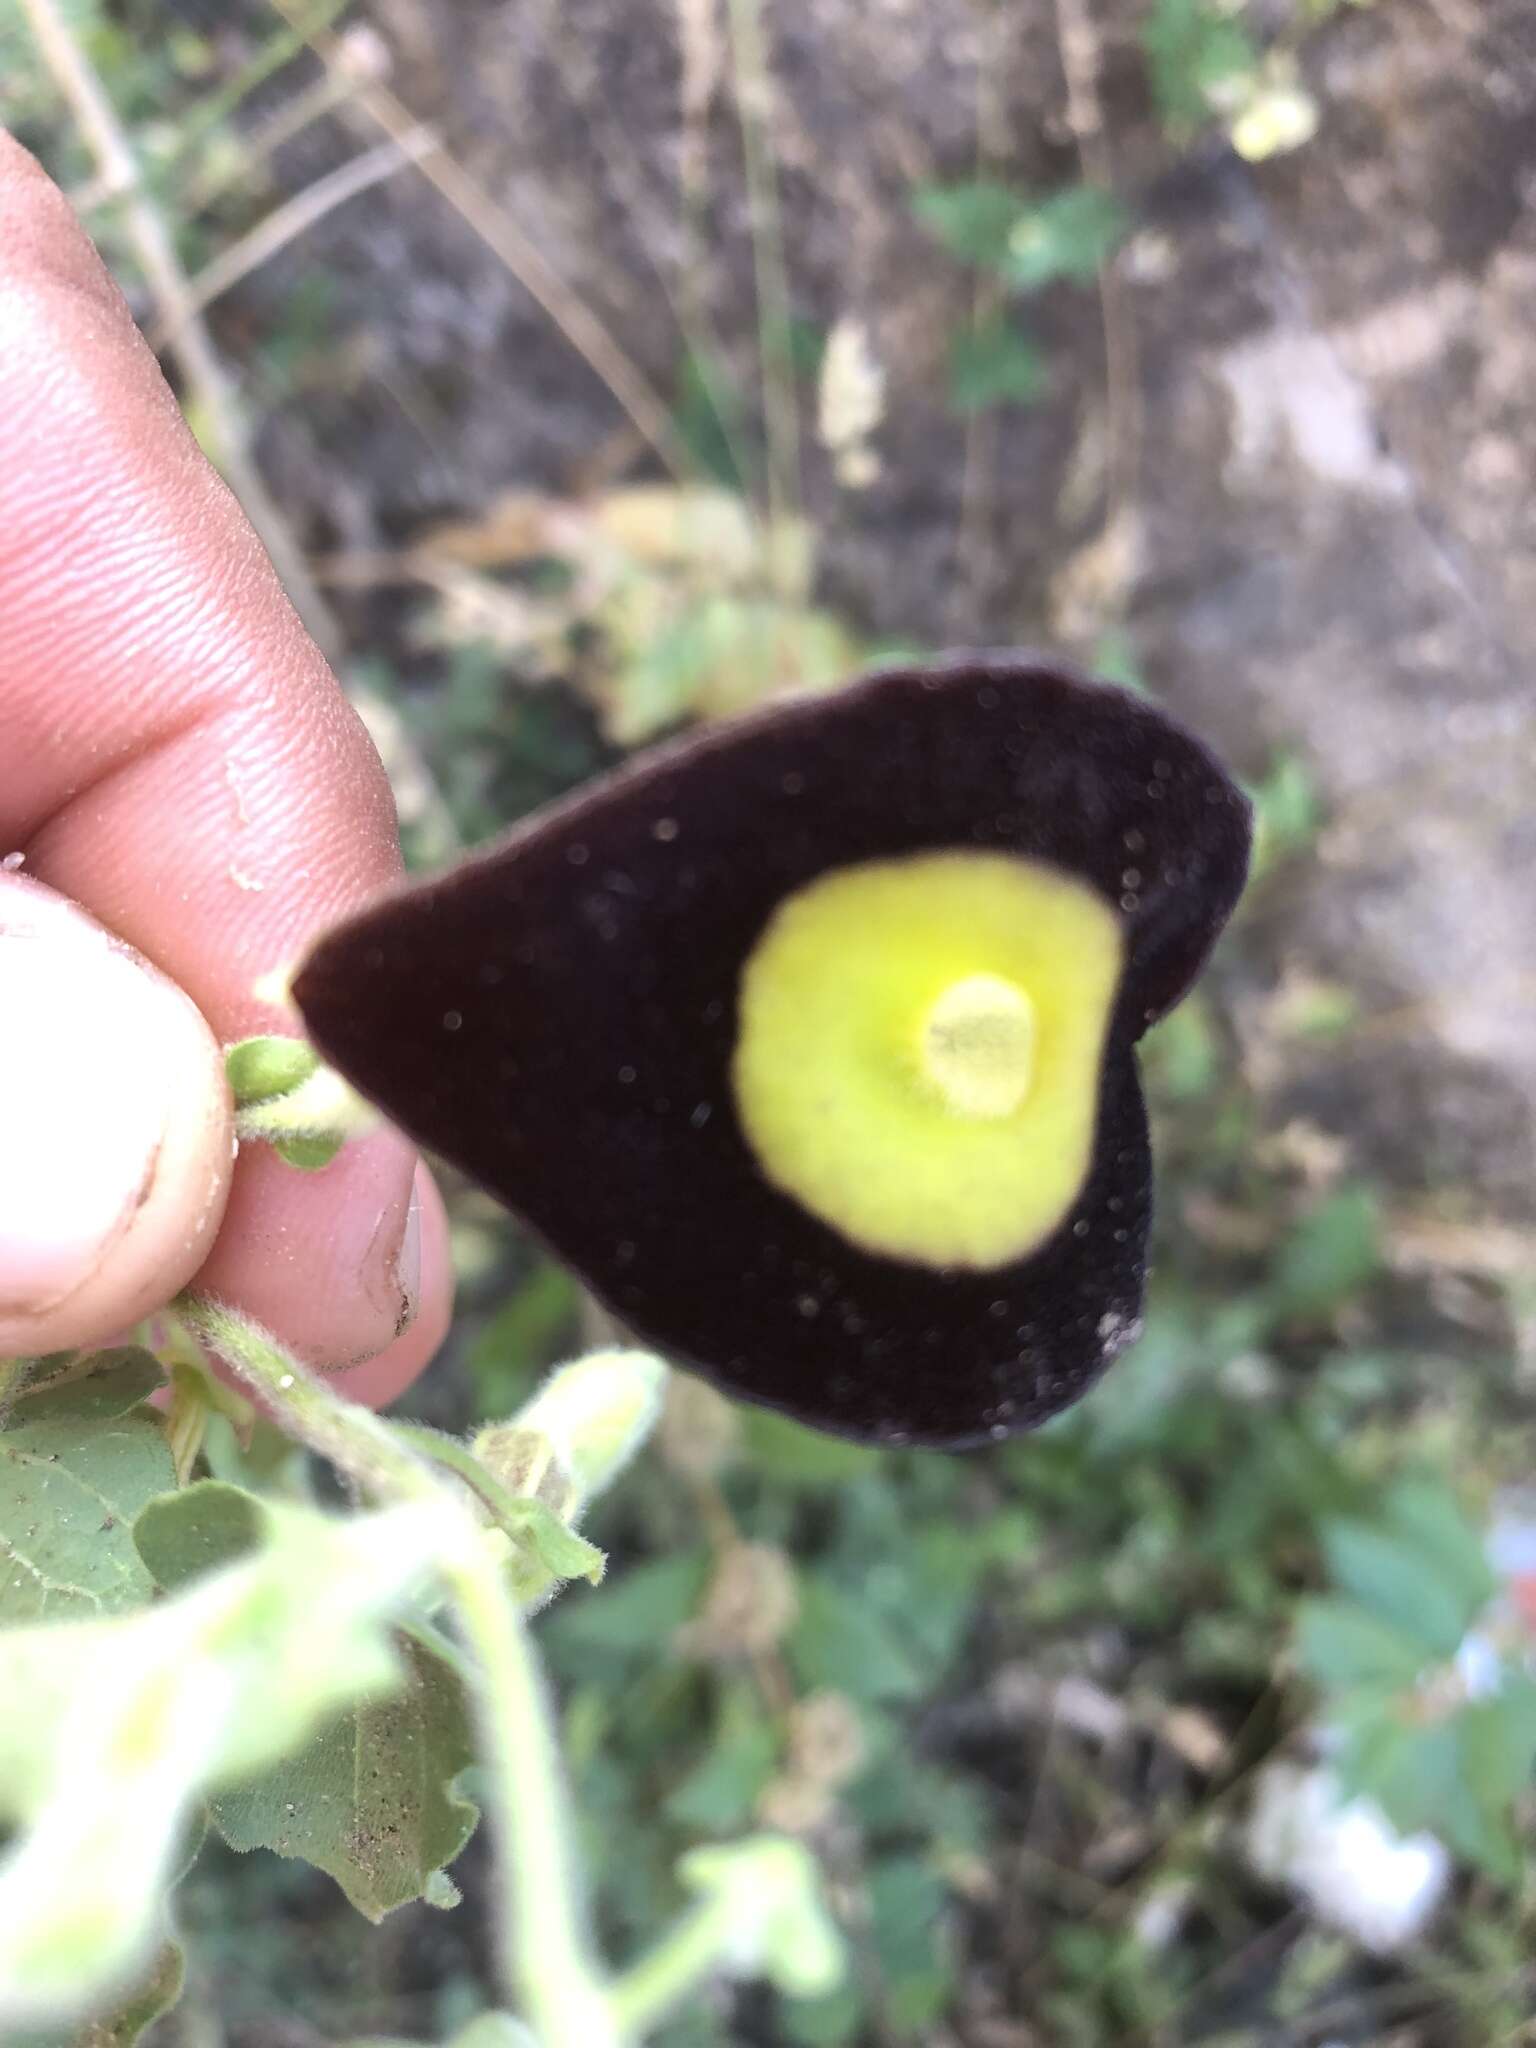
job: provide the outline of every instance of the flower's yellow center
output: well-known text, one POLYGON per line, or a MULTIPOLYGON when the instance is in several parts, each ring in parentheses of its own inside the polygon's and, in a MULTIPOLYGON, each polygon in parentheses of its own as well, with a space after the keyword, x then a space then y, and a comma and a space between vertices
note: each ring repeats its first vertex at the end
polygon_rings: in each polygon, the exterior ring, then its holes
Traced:
POLYGON ((1026 992, 1016 984, 993 973, 982 972, 963 977, 946 988, 926 1014, 921 1035, 920 1064, 949 1109, 959 1116, 990 1119, 1008 1116, 1024 1103, 1033 1078, 1036 1032, 1034 1006, 1026 992))
POLYGON ((765 1178, 847 1239, 874 1253, 935 1267, 999 1269, 1041 1245, 1069 1214, 1091 1167, 1102 1051, 1122 967, 1123 927, 1116 910, 1085 883, 1043 863, 991 852, 956 850, 834 868, 784 899, 742 970, 732 1080, 742 1132, 765 1178))

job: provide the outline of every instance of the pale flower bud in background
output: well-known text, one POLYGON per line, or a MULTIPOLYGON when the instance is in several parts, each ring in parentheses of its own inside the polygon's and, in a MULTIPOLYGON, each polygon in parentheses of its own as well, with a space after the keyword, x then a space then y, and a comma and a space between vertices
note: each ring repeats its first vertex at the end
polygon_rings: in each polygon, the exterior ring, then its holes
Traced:
POLYGON ((855 317, 845 315, 831 328, 822 362, 818 398, 818 434, 823 446, 833 455, 836 474, 847 489, 862 489, 879 477, 880 461, 869 440, 883 419, 885 406, 885 373, 872 352, 867 326, 855 317))

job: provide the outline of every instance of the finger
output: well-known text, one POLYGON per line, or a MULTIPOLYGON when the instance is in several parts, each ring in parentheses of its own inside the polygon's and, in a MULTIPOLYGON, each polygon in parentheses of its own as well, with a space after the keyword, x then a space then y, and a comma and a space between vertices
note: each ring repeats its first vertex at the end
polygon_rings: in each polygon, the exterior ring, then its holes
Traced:
MULTIPOLYGON (((451 1303, 447 1289, 423 1293, 418 1313, 405 1333, 373 1359, 334 1375, 333 1383, 352 1398, 374 1408, 388 1406, 410 1386, 432 1360, 446 1336, 451 1315, 451 1303)), ((424 1164, 415 1173, 422 1273, 451 1270, 448 1217, 435 1181, 424 1164)))
POLYGON ((234 1146, 220 1047, 192 1003, 172 983, 61 898, 10 875, 0 875, 0 1016, 5 1022, 0 1068, 0 1356, 29 1355, 96 1344, 151 1312, 183 1287, 204 1260, 223 1212, 234 1146))
MULTIPOLYGON (((292 1025, 256 993, 257 982, 295 959, 310 936, 396 876, 399 860, 390 792, 370 742, 279 588, 267 559, 231 496, 201 456, 127 309, 61 197, 20 148, 0 137, 0 660, 5 745, 0 757, 0 847, 25 848, 28 870, 88 908, 184 987, 222 1040, 292 1025)), ((261 1319, 310 1360, 327 1366, 367 1357, 392 1340, 409 1311, 403 1258, 415 1153, 388 1131, 347 1149, 325 1173, 303 1177, 258 1150, 240 1160, 223 1230, 200 1283, 261 1319)), ((441 1293, 446 1276, 424 1273, 423 1292, 441 1293)))

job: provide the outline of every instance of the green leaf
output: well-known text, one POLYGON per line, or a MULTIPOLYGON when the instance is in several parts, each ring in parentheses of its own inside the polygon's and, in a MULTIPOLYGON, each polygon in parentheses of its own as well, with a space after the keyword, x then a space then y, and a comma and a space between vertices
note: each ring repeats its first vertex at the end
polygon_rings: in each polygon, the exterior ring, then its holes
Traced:
POLYGON ((1110 623, 1097 634, 1089 666, 1095 674, 1118 685, 1135 696, 1150 700, 1153 694, 1147 679, 1135 638, 1125 625, 1110 623))
POLYGON ((756 1407, 742 1410, 745 1445, 753 1466, 776 1486, 805 1491, 832 1491, 871 1475, 880 1467, 883 1452, 811 1429, 773 1411, 756 1407))
POLYGON ((954 255, 964 261, 988 268, 1002 265, 1009 254, 1009 237, 1026 206, 1025 198, 1007 186, 987 179, 918 188, 911 201, 915 217, 954 255))
POLYGON ((1460 1773, 1459 1796, 1449 1801, 1440 1823, 1441 1831, 1459 1854, 1507 1885, 1521 1882, 1524 1852, 1519 1825, 1521 1806, 1529 1795, 1536 1766, 1536 1684, 1523 1672, 1506 1667, 1499 1690, 1493 1697, 1468 1703, 1455 1718, 1460 1773))
POLYGON ((601 1658, 609 1669, 624 1656, 655 1657, 659 1645, 665 1645, 695 1609, 710 1570, 709 1553, 699 1549, 668 1556, 632 1568, 604 1588, 602 1600, 556 1609, 540 1632, 552 1636, 562 1647, 579 1648, 601 1658))
POLYGON ((1497 1591, 1498 1579, 1488 1558, 1483 1532, 1470 1520, 1454 1492, 1440 1480, 1405 1477, 1393 1485, 1384 1505, 1383 1519, 1405 1545, 1413 1547, 1424 1561, 1425 1570, 1459 1600, 1469 1625, 1497 1591))
POLYGON ((273 1151, 289 1166, 304 1172, 320 1171, 332 1162, 346 1142, 342 1135, 325 1137, 297 1136, 272 1140, 273 1151))
MULTIPOLYGON (((423 1896, 431 1877, 459 1854, 477 1822, 478 1810, 453 1792, 453 1780, 473 1759, 467 1707, 457 1677, 443 1657, 415 1637, 402 1641, 404 1687, 392 1696, 351 1707, 311 1737, 306 1747, 210 1802, 211 1819, 227 1843, 240 1852, 260 1847, 307 1861, 333 1876, 355 1908, 376 1922, 400 1905, 423 1896)), ((173 1590, 258 1548, 268 1530, 270 1512, 259 1498, 223 1482, 205 1481, 152 1504, 140 1517, 135 1532, 140 1551, 160 1587, 173 1590)))
POLYGON ((731 383, 727 371, 713 359, 690 349, 684 352, 679 368, 672 423, 695 467, 704 476, 733 489, 749 492, 754 479, 743 473, 743 460, 752 468, 756 457, 741 395, 731 383))
POLYGON ((405 1684, 394 1696, 357 1705, 319 1731, 300 1752, 212 1800, 211 1819, 226 1842, 238 1852, 261 1848, 306 1861, 332 1875, 353 1906, 373 1922, 423 1895, 432 1876, 459 1856, 478 1822, 478 1808, 453 1790, 456 1777, 474 1760, 468 1707, 459 1680, 447 1661, 419 1639, 407 1638, 402 1644, 405 1684))
POLYGON ((782 2023, 787 2039, 799 2048, 843 2048, 860 2036, 867 2017, 864 1988, 850 1972, 834 1991, 814 2000, 797 2001, 784 2012, 782 2023))
POLYGON ((1039 348, 1002 315, 956 334, 951 347, 949 378, 949 402, 959 412, 970 413, 1009 403, 1029 404, 1042 395, 1047 385, 1046 361, 1039 348))
POLYGON ((819 1867, 804 1844, 785 1837, 762 1835, 726 1845, 692 1850, 680 1860, 677 1873, 682 1884, 709 1902, 728 1930, 721 1960, 738 1976, 762 1975, 787 1997, 822 1997, 840 1982, 844 1967, 843 1943, 823 1901, 819 1867))
POLYGON ((1022 289, 1036 289, 1058 281, 1087 281, 1093 279, 1125 235, 1130 217, 1113 194, 1097 186, 1082 184, 1066 187, 1023 211, 1009 236, 1003 274, 1010 283, 1022 289))
POLYGON ((501 1418, 528 1396, 532 1379, 552 1364, 574 1328, 579 1304, 578 1291, 568 1272, 551 1261, 541 1261, 484 1325, 469 1347, 466 1361, 475 1396, 477 1422, 501 1418))
POLYGON ((1431 1826, 1453 1795, 1458 1773, 1455 1736, 1444 1722, 1422 1727, 1404 1718, 1392 1704, 1362 1695, 1334 1715, 1331 1725, 1341 1739, 1335 1762, 1341 1787, 1349 1797, 1365 1797, 1375 1801, 1397 1829, 1408 1834, 1431 1826))
POLYGON ((786 1647, 797 1676, 806 1690, 831 1689, 865 1702, 910 1697, 922 1688, 923 1676, 910 1651, 889 1622, 861 1598, 844 1590, 823 1573, 812 1573, 803 1579, 797 1618, 786 1647))
POLYGON ((121 1996, 113 2015, 87 2022, 83 2027, 68 2027, 62 2030, 28 2031, 8 2040, 7 2048, 133 2048, 150 2026, 178 2003, 185 1983, 185 1955, 178 1944, 170 1940, 159 1950, 149 1971, 131 1991, 121 1996))
MULTIPOLYGON (((398 1421, 391 1426, 395 1434, 469 1486, 484 1511, 510 1541, 512 1583, 520 1599, 529 1604, 547 1597, 560 1580, 582 1578, 595 1585, 602 1580, 606 1562, 602 1552, 572 1531, 562 1516, 580 1511, 581 1497, 550 1439, 540 1431, 511 1424, 482 1429, 470 1447, 439 1431, 398 1421), (547 1499, 540 1491, 554 1479, 558 1490, 547 1499)), ((614 1354, 644 1359, 645 1354, 614 1354)))
POLYGON ((1255 812, 1253 869, 1255 876, 1269 872, 1280 861, 1311 846, 1323 822, 1321 800, 1314 777, 1300 755, 1288 754, 1280 756, 1263 780, 1249 790, 1255 812))
POLYGON ((318 1054, 302 1039, 278 1036, 258 1036, 234 1044, 225 1054, 225 1072, 237 1109, 291 1092, 314 1074, 320 1065, 318 1054))
POLYGON ((782 366, 790 375, 813 384, 820 372, 827 345, 827 330, 817 321, 802 315, 790 315, 786 320, 770 319, 765 322, 762 332, 762 345, 765 358, 782 366))
POLYGON ((1214 95, 1226 84, 1255 71, 1259 54, 1247 31, 1231 11, 1212 0, 1156 0, 1142 33, 1154 95, 1165 128, 1175 136, 1188 135, 1211 116, 1214 95))
POLYGON ((377 1127, 379 1114, 335 1072, 321 1064, 308 1047, 290 1040, 245 1041, 234 1067, 251 1093, 237 1108, 236 1133, 241 1142, 266 1142, 290 1165, 304 1171, 317 1171, 329 1164, 349 1137, 362 1135, 377 1127))
POLYGON ((268 1508, 257 1496, 223 1481, 205 1480, 147 1503, 134 1524, 133 1538, 144 1565, 162 1591, 173 1591, 206 1573, 238 1559, 258 1547, 268 1527, 268 1508))
POLYGON ((1450 1803, 1439 1828, 1449 1845, 1462 1860, 1512 1890, 1521 1885, 1528 1869, 1525 1834, 1513 1809, 1492 1814, 1472 1801, 1463 1799, 1450 1803))
POLYGON ((926 2034, 941 2015, 954 1989, 954 1970, 944 1919, 949 1894, 941 1879, 917 1857, 893 1857, 876 1866, 868 1885, 875 1947, 885 1984, 885 2006, 891 2027, 901 2035, 926 2034))
POLYGON ((1376 1195, 1366 1186, 1351 1186, 1340 1189, 1315 1206, 1301 1220, 1278 1254, 1272 1297, 1276 1313, 1285 1319, 1313 1323, 1325 1321, 1372 1281, 1380 1271, 1382 1261, 1380 1211, 1376 1195))
POLYGON ((780 1747, 779 1735, 764 1711, 755 1687, 743 1683, 725 1687, 720 1700, 712 1745, 707 1755, 674 1789, 665 1802, 665 1814, 681 1827, 698 1834, 728 1834, 746 1825, 777 1761, 780 1747))
POLYGON ((842 682, 859 653, 845 626, 830 612, 797 602, 717 591, 692 599, 677 617, 624 655, 617 664, 608 696, 607 729, 614 740, 631 747, 694 715, 720 715, 748 708, 778 689, 827 690, 842 682))
POLYGON ((1198 989, 1152 1029, 1142 1044, 1141 1055, 1156 1094, 1176 1103, 1194 1102, 1211 1091, 1221 1074, 1221 1049, 1211 1007, 1198 989))
POLYGON ((0 1621, 12 1624, 125 1611, 148 1601, 153 1587, 134 1547, 131 1523, 146 1502, 175 1484, 175 1471, 168 1442, 158 1417, 140 1403, 164 1378, 148 1352, 126 1350, 102 1355, 104 1362, 85 1377, 31 1393, 18 1402, 8 1426, 0 1434, 0 1621))
POLYGON ((1469 1702, 1461 1717, 1468 1780, 1481 1805, 1508 1813, 1514 1802, 1529 1791, 1536 1766, 1536 1681, 1521 1670, 1505 1667, 1498 1690, 1491 1698, 1469 1702))
POLYGON ((544 1581, 551 1577, 557 1580, 583 1580, 595 1586, 603 1580, 606 1564, 604 1553, 571 1530, 544 1501, 529 1498, 513 1501, 510 1522, 519 1544, 531 1551, 538 1584, 536 1590, 545 1591, 544 1581))
POLYGON ((1470 1619, 1463 1603, 1441 1585, 1425 1579, 1420 1556, 1390 1533, 1363 1523, 1337 1523, 1325 1532, 1324 1546, 1333 1581, 1382 1624, 1417 1643, 1429 1658, 1445 1659, 1454 1654, 1470 1619))
POLYGON ((1335 1583, 1378 1620, 1441 1660, 1452 1656, 1494 1592, 1497 1583, 1478 1536, 1453 1497, 1443 1487, 1409 1480, 1394 1487, 1376 1521, 1336 1521, 1323 1530, 1324 1549, 1335 1583))
POLYGON ((848 2048, 848 2044, 860 2039, 868 2018, 864 1986, 851 1969, 836 1990, 818 1999, 799 1999, 785 2009, 780 2021, 786 2042, 795 2042, 798 2048, 848 2048))
POLYGON ((1298 1650, 1303 1667, 1323 1687, 1337 1691, 1365 1686, 1397 1691, 1415 1684, 1429 1660, 1423 1642, 1347 1600, 1312 1599, 1303 1602, 1299 1612, 1298 1650))
POLYGON ((165 1374, 154 1355, 141 1347, 121 1347, 83 1354, 63 1352, 44 1359, 18 1395, 17 1418, 23 1420, 37 1413, 55 1412, 36 1405, 45 1398, 63 1397, 62 1411, 94 1423, 127 1413, 163 1385, 165 1374))
POLYGON ((342 1519, 274 1507, 261 1550, 131 1614, 104 1620, 52 1622, 0 1632, 0 1800, 23 1825, 0 1857, 0 2028, 90 2016, 162 1932, 162 1899, 199 1797, 237 1784, 303 1746, 346 1705, 380 1698, 402 1679, 388 1630, 414 1603, 435 1560, 461 1539, 459 1517, 431 1504, 342 1519))

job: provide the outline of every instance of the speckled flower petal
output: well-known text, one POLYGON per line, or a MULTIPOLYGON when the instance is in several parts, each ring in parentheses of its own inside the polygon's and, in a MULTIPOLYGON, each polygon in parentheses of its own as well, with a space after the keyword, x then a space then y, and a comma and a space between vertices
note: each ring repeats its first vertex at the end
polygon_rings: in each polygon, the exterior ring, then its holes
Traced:
POLYGON ((1184 993, 1204 962, 1246 878, 1248 805, 1208 749, 1164 714, 1126 693, 1017 656, 979 655, 872 676, 831 697, 793 701, 663 749, 535 817, 485 854, 355 916, 319 942, 294 990, 320 1051, 411 1134, 503 1200, 643 1339, 732 1392, 853 1437, 960 1446, 1035 1425, 1080 1395, 1135 1333, 1141 1308, 1151 1169, 1133 1042, 1184 993), (768 1182, 742 1130, 730 1078, 742 969, 780 902, 832 868, 948 849, 982 850, 1048 863, 1090 885, 1124 920, 1124 963, 1103 1053, 1092 1165, 1062 1225, 1030 1256, 995 1271, 942 1270, 864 1251, 768 1182))

